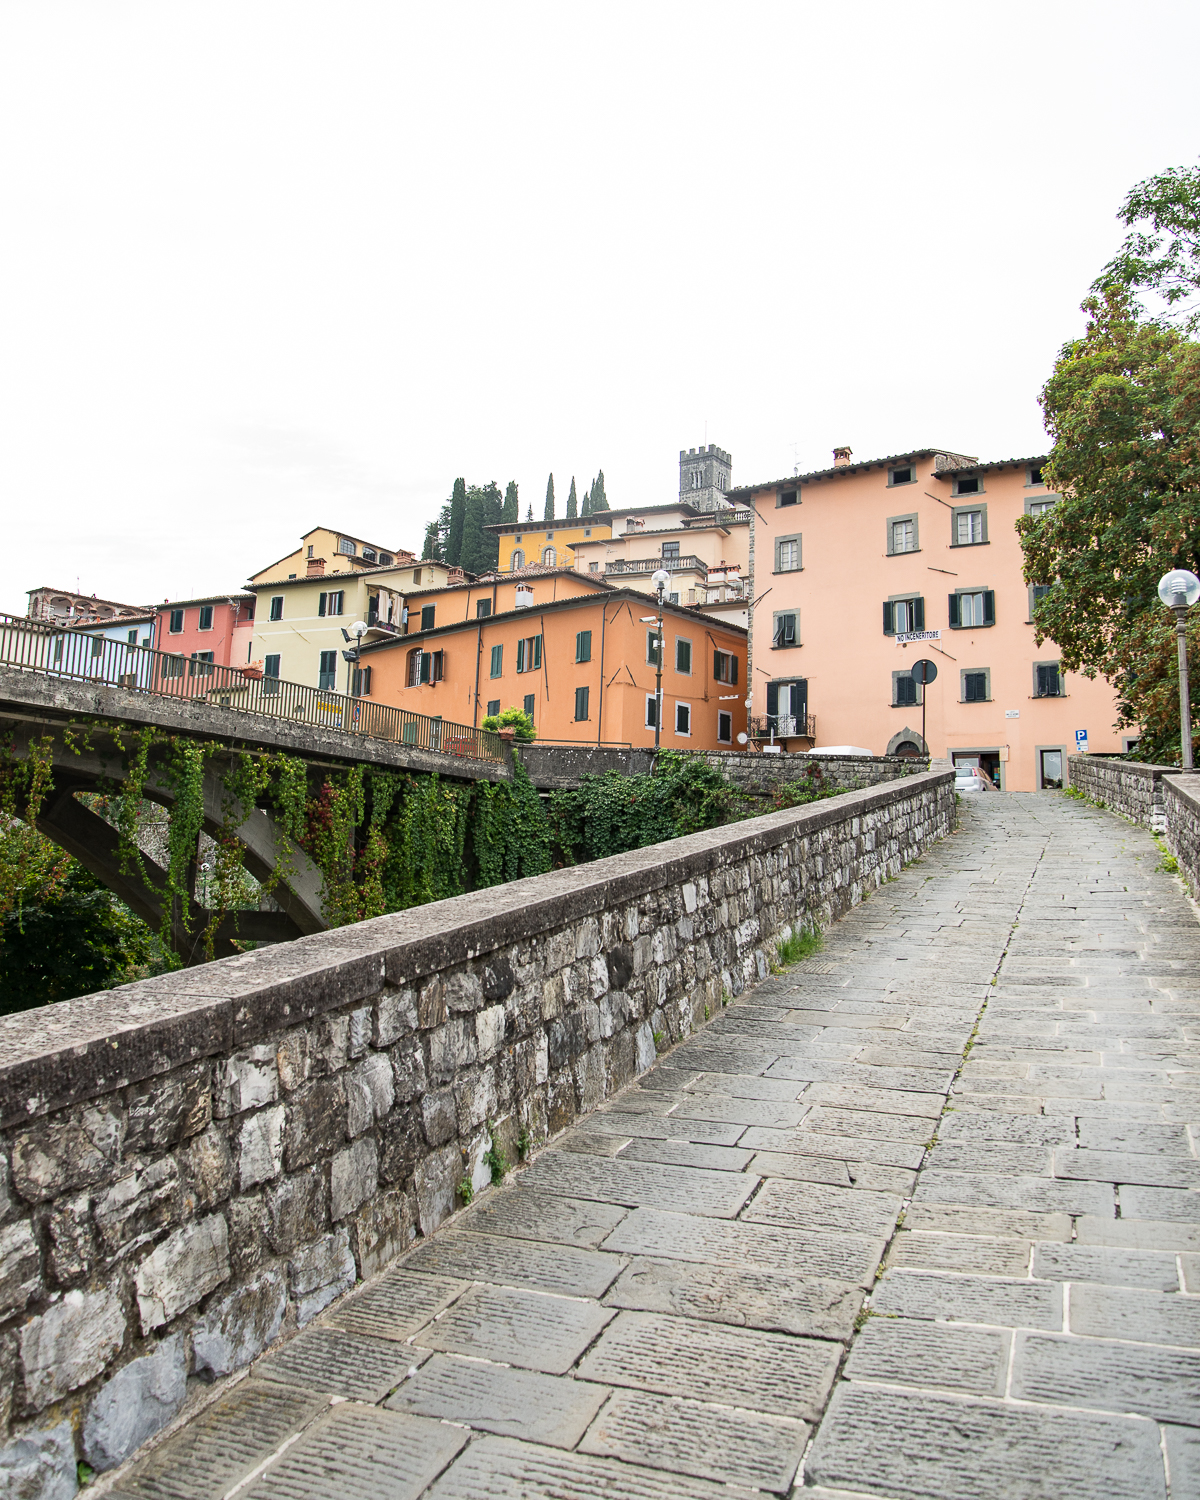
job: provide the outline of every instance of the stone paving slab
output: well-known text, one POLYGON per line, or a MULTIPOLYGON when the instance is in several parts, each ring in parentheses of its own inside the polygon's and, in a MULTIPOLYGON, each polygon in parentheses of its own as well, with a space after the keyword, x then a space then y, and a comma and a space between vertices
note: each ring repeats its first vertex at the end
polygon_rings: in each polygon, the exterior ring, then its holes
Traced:
POLYGON ((758 1180, 747 1175, 612 1159, 585 1160, 574 1153, 546 1152, 521 1174, 527 1186, 632 1207, 649 1205, 721 1218, 734 1218, 756 1187, 758 1180))
POLYGON ((872 1308, 882 1314, 1005 1326, 1060 1330, 1063 1325, 1063 1293, 1061 1283, 961 1275, 940 1275, 932 1273, 903 1270, 885 1276, 872 1298, 872 1308))
POLYGON ((872 1238, 886 1238, 891 1234, 902 1205, 901 1198, 890 1195, 807 1182, 774 1179, 766 1182, 744 1214, 744 1221, 773 1223, 797 1228, 846 1230, 872 1238))
POLYGON ((322 1322, 350 1332, 370 1337, 404 1341, 460 1296, 471 1285, 467 1281, 421 1275, 404 1269, 395 1269, 374 1280, 363 1290, 343 1300, 322 1322))
POLYGON ((336 1407, 312 1427, 246 1490, 239 1492, 248 1500, 359 1500, 415 1500, 468 1442, 467 1432, 440 1422, 349 1403, 336 1407))
POLYGON ((589 1301, 508 1288, 480 1287, 469 1293, 421 1334, 418 1341, 422 1347, 485 1358, 497 1362, 551 1374, 565 1374, 615 1315, 589 1301))
POLYGON ((654 1468, 787 1494, 811 1428, 802 1422, 636 1391, 619 1391, 582 1440, 581 1451, 612 1456, 654 1468))
POLYGON ((980 1396, 1002 1396, 1005 1392, 1011 1337, 1009 1332, 872 1316, 855 1340, 845 1372, 849 1379, 947 1389, 980 1396))
POLYGON ((602 1495, 605 1500, 730 1500, 730 1490, 722 1483, 630 1465, 615 1459, 562 1451, 506 1438, 488 1436, 472 1443, 463 1455, 429 1491, 428 1500, 562 1500, 592 1500, 602 1495))
POLYGON ((565 1295, 601 1297, 626 1264, 619 1256, 572 1246, 541 1243, 449 1227, 416 1249, 404 1263, 410 1269, 436 1275, 478 1280, 548 1291, 565 1295))
POLYGON ((1127 1287, 1104 1286, 1082 1283, 1071 1288, 1069 1320, 1071 1333, 1101 1338, 1143 1341, 1170 1346, 1188 1346, 1200 1350, 1200 1300, 1127 1287))
POLYGON ((622 1311, 580 1365, 580 1378, 714 1402, 727 1402, 735 1392, 739 1403, 753 1410, 810 1420, 820 1413, 843 1351, 838 1343, 744 1329, 655 1314, 622 1311))
POLYGON ((530 1186, 521 1177, 507 1192, 488 1195, 470 1217, 472 1231, 517 1238, 577 1245, 595 1248, 626 1214, 624 1208, 588 1199, 577 1199, 542 1191, 530 1186))
POLYGON ((1177 1259, 1170 1253, 1070 1244, 1048 1244, 1036 1246, 1032 1272, 1038 1278, 1076 1282, 1091 1282, 1174 1291, 1179 1287, 1177 1259))
POLYGON ((256 1378, 283 1382, 351 1400, 378 1402, 399 1384, 413 1363, 411 1348, 389 1339, 375 1339, 333 1328, 311 1326, 257 1362, 253 1368, 256 1378))
POLYGON ((603 1299, 608 1306, 670 1314, 749 1327, 840 1340, 849 1339, 865 1293, 860 1286, 813 1276, 797 1276, 638 1258, 633 1261, 603 1299))
POLYGON ((572 1379, 564 1379, 469 1358, 437 1353, 423 1363, 385 1403, 391 1409, 465 1424, 480 1430, 564 1448, 574 1448, 610 1394, 605 1386, 572 1379))
POLYGON ((837 1389, 805 1465, 806 1481, 906 1500, 1093 1500, 1167 1500, 1157 1424, 1143 1418, 1081 1414, 1018 1407, 1001 1402, 970 1401, 923 1392, 900 1392, 847 1382, 837 1389))
POLYGON ((1012 1395, 1022 1399, 1114 1411, 1137 1411, 1164 1421, 1194 1423, 1200 1413, 1200 1353, 1149 1345, 1019 1332, 1013 1362, 1012 1395))

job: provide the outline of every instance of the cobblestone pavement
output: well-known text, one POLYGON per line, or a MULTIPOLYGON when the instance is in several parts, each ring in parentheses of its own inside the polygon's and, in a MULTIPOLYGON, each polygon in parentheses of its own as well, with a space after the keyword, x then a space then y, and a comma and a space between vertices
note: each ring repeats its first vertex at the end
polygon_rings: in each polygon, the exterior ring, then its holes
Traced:
POLYGON ((1200 1173, 1192 1121, 1200 1119, 1200 924, 1147 833, 1060 795, 995 796, 965 806, 963 828, 830 930, 821 953, 755 988, 510 1180, 274 1352, 119 1481, 121 1494, 165 1500, 303 1500, 428 1499, 699 1500, 750 1488, 827 1500, 852 1496, 1149 1500, 1200 1496, 1200 1407, 1200 1173))

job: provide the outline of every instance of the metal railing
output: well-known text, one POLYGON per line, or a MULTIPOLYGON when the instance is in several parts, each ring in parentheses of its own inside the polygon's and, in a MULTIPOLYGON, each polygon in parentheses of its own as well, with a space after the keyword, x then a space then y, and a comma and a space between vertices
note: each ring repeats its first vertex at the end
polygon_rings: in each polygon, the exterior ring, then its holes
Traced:
POLYGON ((0 614, 0 664, 52 677, 118 687, 155 696, 234 709, 249 714, 324 727, 424 749, 482 761, 503 762, 503 743, 498 734, 324 689, 314 688, 244 669, 221 666, 195 656, 167 653, 21 617, 0 614))
POLYGON ((750 721, 750 738, 755 739, 815 738, 815 715, 811 714, 802 715, 779 714, 753 717, 750 721))

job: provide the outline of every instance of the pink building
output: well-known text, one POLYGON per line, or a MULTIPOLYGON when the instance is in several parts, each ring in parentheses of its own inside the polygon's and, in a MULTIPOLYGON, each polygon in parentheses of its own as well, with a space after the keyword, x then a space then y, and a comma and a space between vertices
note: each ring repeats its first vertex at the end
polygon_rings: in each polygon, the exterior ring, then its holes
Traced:
POLYGON ((157 650, 205 661, 221 666, 242 667, 248 663, 254 626, 255 594, 239 593, 180 601, 165 601, 158 606, 154 645, 157 650))
POLYGON ((1080 744, 1093 752, 1120 752, 1138 736, 1115 731, 1116 699, 1108 682, 1062 671, 1053 642, 1035 646, 1031 615, 1036 589, 1024 582, 1016 520, 1048 510, 1059 498, 1043 485, 1041 457, 985 462, 929 449, 858 463, 848 449, 836 449, 832 468, 730 492, 731 501, 752 507, 751 722, 756 743, 781 742, 791 749, 853 745, 876 754, 922 752, 980 766, 1005 790, 1028 791, 1061 784, 1066 754, 1080 744), (922 658, 936 663, 937 679, 924 690, 912 677, 912 664, 922 658))

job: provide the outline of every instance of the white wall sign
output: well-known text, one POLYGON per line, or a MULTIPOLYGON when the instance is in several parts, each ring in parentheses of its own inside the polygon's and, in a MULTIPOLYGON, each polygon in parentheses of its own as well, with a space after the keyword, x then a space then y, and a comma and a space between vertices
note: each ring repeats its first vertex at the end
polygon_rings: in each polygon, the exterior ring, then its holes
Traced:
POLYGON ((1006 710, 1005 715, 1006 719, 1015 719, 1020 717, 1020 710, 1006 710))
POLYGON ((930 630, 932 631, 908 632, 900 632, 895 635, 895 641, 899 645, 915 642, 920 642, 941 639, 941 630, 930 630))

